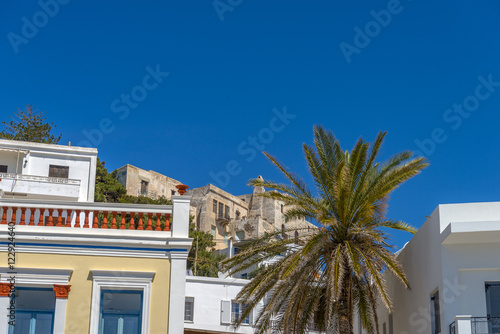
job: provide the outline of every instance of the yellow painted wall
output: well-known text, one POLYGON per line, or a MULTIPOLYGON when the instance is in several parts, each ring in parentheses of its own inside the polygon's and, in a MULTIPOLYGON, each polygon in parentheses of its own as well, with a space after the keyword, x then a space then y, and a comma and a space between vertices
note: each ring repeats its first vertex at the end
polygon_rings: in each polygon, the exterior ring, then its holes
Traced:
MULTIPOLYGON (((89 334, 91 305, 92 283, 91 270, 141 271, 155 272, 151 288, 150 320, 149 327, 149 333, 167 333, 168 323, 168 304, 169 296, 170 260, 166 259, 135 258, 125 257, 93 256, 83 255, 16 253, 16 268, 36 268, 69 269, 73 270, 69 283, 71 287, 67 303, 65 333, 78 334, 89 334)), ((7 263, 7 252, 0 252, 0 263, 7 263)))

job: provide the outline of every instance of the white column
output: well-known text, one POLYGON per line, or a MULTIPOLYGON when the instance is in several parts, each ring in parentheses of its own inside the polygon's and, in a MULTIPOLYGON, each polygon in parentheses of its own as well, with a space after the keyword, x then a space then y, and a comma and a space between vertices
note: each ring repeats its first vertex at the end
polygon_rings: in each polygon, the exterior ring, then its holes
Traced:
POLYGON ((189 213, 191 196, 172 196, 173 208, 173 215, 172 237, 187 238, 189 231, 189 213))
POLYGON ((186 271, 186 267, 187 253, 171 253, 170 280, 169 305, 168 328, 168 334, 179 334, 184 332, 184 315, 185 293, 186 271))
POLYGON ((233 253, 233 239, 231 236, 228 240, 228 258, 232 258, 234 254, 233 253))
POLYGON ((471 327, 471 315, 457 315, 455 318, 456 333, 454 334, 471 334, 472 330, 471 327))
POLYGON ((66 307, 67 303, 67 298, 56 298, 54 317, 54 329, 53 334, 64 334, 65 326, 66 307))
POLYGON ((10 301, 10 297, 6 296, 2 296, 0 299, 0 334, 6 334, 8 333, 9 311, 10 301))

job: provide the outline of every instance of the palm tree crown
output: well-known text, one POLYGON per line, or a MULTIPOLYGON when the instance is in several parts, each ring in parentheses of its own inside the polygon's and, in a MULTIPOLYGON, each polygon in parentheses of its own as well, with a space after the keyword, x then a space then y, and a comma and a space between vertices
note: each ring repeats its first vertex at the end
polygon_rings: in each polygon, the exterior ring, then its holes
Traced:
POLYGON ((302 179, 291 172, 269 154, 264 153, 285 175, 290 184, 283 184, 256 179, 250 181, 250 185, 269 188, 276 191, 266 192, 260 195, 283 201, 288 209, 285 214, 285 220, 304 218, 317 222, 318 227, 308 231, 302 230, 298 239, 276 239, 276 235, 265 235, 251 241, 236 255, 223 263, 224 267, 232 273, 257 265, 280 254, 279 260, 269 265, 244 287, 238 296, 239 301, 248 305, 236 325, 240 324, 242 320, 260 300, 265 299, 264 307, 258 311, 255 325, 259 334, 275 326, 285 333, 304 333, 312 322, 319 330, 334 333, 353 333, 353 314, 358 313, 364 326, 370 333, 378 331, 376 307, 380 299, 389 310, 391 306, 383 276, 385 270, 391 271, 409 288, 408 282, 389 245, 389 237, 383 228, 391 228, 415 233, 414 229, 401 221, 395 221, 385 217, 390 193, 405 181, 416 175, 428 165, 423 157, 412 158, 412 153, 408 151, 397 154, 384 163, 375 162, 386 133, 380 132, 372 145, 360 138, 350 152, 342 150, 339 142, 332 133, 319 126, 314 126, 314 146, 304 144, 303 148, 308 167, 314 181, 315 193, 311 191, 302 179))

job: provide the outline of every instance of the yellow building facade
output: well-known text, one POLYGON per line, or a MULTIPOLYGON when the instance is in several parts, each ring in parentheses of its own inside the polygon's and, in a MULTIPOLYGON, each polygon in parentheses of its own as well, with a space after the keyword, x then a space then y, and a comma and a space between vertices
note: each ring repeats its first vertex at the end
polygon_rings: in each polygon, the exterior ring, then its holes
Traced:
POLYGON ((185 291, 186 261, 192 241, 188 236, 190 198, 186 196, 173 196, 173 205, 168 206, 40 201, 0 198, 0 232, 2 236, 0 252, 0 334, 61 333, 119 334, 132 333, 183 333, 185 291))

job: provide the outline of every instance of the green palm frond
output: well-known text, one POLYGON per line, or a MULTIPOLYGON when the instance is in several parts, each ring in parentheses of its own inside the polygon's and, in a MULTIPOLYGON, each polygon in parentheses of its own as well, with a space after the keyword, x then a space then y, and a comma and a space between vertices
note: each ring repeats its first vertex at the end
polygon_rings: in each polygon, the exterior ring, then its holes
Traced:
POLYGON ((286 222, 305 218, 314 221, 320 226, 314 228, 299 226, 260 236, 244 245, 235 257, 223 261, 223 266, 230 274, 264 263, 268 264, 239 292, 238 299, 249 306, 234 326, 239 326, 246 315, 264 299, 264 307, 258 310, 256 318, 256 333, 265 333, 271 327, 271 320, 276 321, 283 333, 305 333, 310 322, 315 322, 319 329, 331 333, 352 334, 353 313, 358 314, 367 333, 378 333, 377 305, 381 302, 390 310, 391 306, 384 277, 388 271, 409 288, 408 281, 389 244, 390 236, 387 231, 392 229, 415 233, 415 229, 402 221, 388 219, 386 215, 389 197, 394 190, 428 166, 425 158, 414 158, 412 152, 407 151, 396 154, 384 162, 376 161, 386 134, 380 131, 372 144, 359 137, 351 151, 344 151, 332 132, 315 125, 313 145, 303 145, 305 160, 313 181, 312 188, 270 154, 264 153, 286 178, 288 183, 279 183, 257 179, 249 181, 251 186, 268 188, 261 196, 281 201, 288 207, 284 215, 286 222), (300 236, 296 238, 282 239, 276 237, 283 233, 296 233, 300 236))

